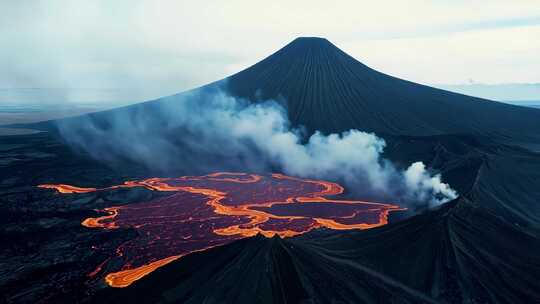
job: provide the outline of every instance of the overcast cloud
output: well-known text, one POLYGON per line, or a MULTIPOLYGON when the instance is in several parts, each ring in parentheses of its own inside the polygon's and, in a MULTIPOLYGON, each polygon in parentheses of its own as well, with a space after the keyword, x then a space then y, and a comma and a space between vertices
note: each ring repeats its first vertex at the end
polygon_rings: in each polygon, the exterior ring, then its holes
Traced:
POLYGON ((298 36, 324 36, 347 52, 371 67, 396 76, 423 83, 463 83, 471 79, 480 83, 540 82, 540 1, 374 1, 315 2, 311 1, 204 1, 200 4, 193 1, 0 1, 0 88, 117 88, 133 90, 148 98, 174 93, 225 77, 260 60, 298 36))

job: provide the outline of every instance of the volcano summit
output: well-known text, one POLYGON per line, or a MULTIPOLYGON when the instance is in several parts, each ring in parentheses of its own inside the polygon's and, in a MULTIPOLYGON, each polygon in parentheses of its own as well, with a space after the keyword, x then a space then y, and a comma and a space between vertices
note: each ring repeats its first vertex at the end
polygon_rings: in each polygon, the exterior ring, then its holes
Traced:
POLYGON ((262 61, 238 73, 195 90, 108 111, 23 126, 48 132, 4 138, 0 164, 2 235, 11 246, 1 251, 0 293, 9 302, 46 302, 231 303, 540 303, 540 111, 444 91, 397 78, 372 70, 324 39, 308 37, 296 39, 262 61), (346 183, 345 191, 336 182, 346 183), (293 177, 268 172, 283 172, 293 177))
POLYGON ((319 130, 327 133, 340 132, 351 129, 357 129, 378 134, 407 135, 473 134, 483 136, 491 135, 498 138, 529 139, 539 140, 539 113, 519 107, 471 97, 437 89, 396 78, 371 69, 339 49, 326 39, 306 37, 296 39, 283 48, 255 65, 228 78, 228 86, 233 95, 252 99, 273 99, 281 96, 286 100, 291 120, 295 124, 307 126, 311 130, 319 130))

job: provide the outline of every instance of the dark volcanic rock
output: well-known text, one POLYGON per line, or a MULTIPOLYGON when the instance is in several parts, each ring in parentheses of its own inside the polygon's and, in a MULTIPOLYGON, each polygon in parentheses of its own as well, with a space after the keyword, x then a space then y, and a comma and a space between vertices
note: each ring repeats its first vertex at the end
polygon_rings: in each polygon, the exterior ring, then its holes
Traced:
MULTIPOLYGON (((533 151, 540 146, 540 110, 508 105, 431 88, 389 76, 370 69, 321 38, 299 38, 259 63, 222 81, 204 87, 210 89, 226 84, 230 94, 256 101, 271 98, 285 101, 289 116, 295 125, 304 125, 309 131, 338 132, 354 129, 375 132, 387 140, 386 156, 400 166, 420 160, 443 173, 444 177, 461 194, 458 199, 443 206, 397 223, 366 231, 314 231, 303 236, 284 240, 255 237, 186 256, 161 268, 124 289, 104 288, 94 295, 99 282, 88 285, 86 275, 102 261, 113 245, 131 237, 130 230, 107 233, 81 228, 79 220, 93 213, 92 208, 101 208, 150 194, 118 191, 107 197, 86 197, 69 205, 69 195, 61 199, 53 193, 33 188, 36 184, 58 182, 89 186, 109 185, 143 173, 131 165, 121 164, 109 167, 71 150, 50 133, 3 138, 0 157, 0 211, 4 221, 0 224, 3 243, 1 250, 0 301, 34 303, 39 300, 58 303, 79 301, 116 303, 129 300, 138 303, 170 302, 185 303, 414 303, 430 302, 461 303, 540 303, 540 154, 533 151), (99 253, 89 250, 94 243, 110 244, 99 253)), ((176 130, 165 130, 160 105, 164 102, 176 102, 175 96, 132 106, 85 116, 95 127, 106 131, 116 113, 148 118, 156 129, 174 137, 176 130)), ((42 123, 32 127, 54 130, 54 124, 42 123)))

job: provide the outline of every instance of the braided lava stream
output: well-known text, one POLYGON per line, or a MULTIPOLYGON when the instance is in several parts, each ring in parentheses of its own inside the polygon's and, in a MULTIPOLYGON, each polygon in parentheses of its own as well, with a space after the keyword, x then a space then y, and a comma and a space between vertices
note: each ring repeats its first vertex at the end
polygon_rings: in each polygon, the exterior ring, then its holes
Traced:
POLYGON ((339 184, 325 181, 301 179, 280 174, 260 175, 241 173, 220 172, 202 176, 187 176, 176 178, 152 178, 136 181, 128 181, 123 184, 100 189, 94 188, 84 188, 62 184, 44 184, 37 187, 55 189, 60 193, 85 193, 110 190, 121 188, 143 187, 155 191, 172 192, 169 196, 127 205, 105 208, 103 216, 85 219, 82 223, 84 227, 106 229, 135 228, 139 235, 117 247, 115 258, 123 262, 111 263, 112 257, 100 264, 89 276, 104 275, 106 283, 113 287, 125 287, 156 269, 190 253, 225 244, 238 239, 256 235, 288 237, 298 235, 319 227, 334 229, 367 229, 387 224, 388 212, 405 209, 396 205, 353 200, 342 200, 327 197, 342 194, 344 190, 339 184), (105 269, 115 271, 105 274, 105 269))

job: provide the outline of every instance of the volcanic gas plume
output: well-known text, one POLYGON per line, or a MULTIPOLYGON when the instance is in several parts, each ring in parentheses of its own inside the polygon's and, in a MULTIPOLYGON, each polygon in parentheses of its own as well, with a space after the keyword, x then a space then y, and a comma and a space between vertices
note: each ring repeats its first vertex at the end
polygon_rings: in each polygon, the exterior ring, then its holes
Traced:
POLYGON ((396 205, 353 200, 329 198, 343 193, 344 188, 335 183, 319 180, 301 179, 280 174, 262 175, 223 172, 200 176, 187 176, 176 178, 152 178, 135 181, 128 181, 123 184, 100 189, 79 187, 62 184, 45 184, 38 187, 55 189, 61 193, 84 193, 109 190, 120 188, 142 187, 155 191, 172 192, 169 196, 134 204, 105 208, 103 216, 85 219, 81 225, 91 228, 113 229, 130 227, 137 230, 139 236, 117 247, 115 254, 98 266, 89 276, 104 275, 107 283, 114 287, 125 287, 158 268, 187 254, 217 246, 242 238, 256 235, 288 237, 305 233, 315 228, 324 227, 331 229, 366 229, 386 224, 389 211, 404 210, 396 205), (122 260, 122 266, 111 273, 103 273, 104 265, 113 258, 122 260))

